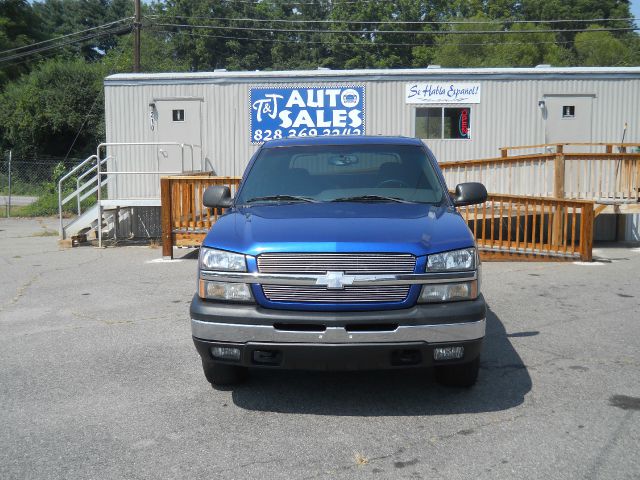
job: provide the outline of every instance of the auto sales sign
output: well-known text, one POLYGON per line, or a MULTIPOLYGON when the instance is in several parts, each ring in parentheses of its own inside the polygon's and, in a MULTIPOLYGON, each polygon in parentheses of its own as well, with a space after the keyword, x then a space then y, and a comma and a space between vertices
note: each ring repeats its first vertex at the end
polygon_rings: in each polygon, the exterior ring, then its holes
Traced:
POLYGON ((273 139, 303 136, 350 135, 365 135, 365 86, 344 86, 310 87, 260 87, 250 88, 251 125, 250 129, 251 143, 258 144, 273 139))

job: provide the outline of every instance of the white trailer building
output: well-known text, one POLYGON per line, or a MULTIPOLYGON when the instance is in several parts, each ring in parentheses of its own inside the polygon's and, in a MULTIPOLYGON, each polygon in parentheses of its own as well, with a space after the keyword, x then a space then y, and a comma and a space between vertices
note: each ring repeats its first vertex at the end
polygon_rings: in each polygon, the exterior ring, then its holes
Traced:
MULTIPOLYGON (((102 156, 109 155, 108 170, 112 172, 171 172, 212 169, 217 175, 240 176, 259 143, 267 139, 296 135, 401 135, 423 138, 440 162, 495 157, 503 146, 531 145, 561 142, 622 142, 640 142, 640 67, 568 68, 540 66, 535 68, 510 68, 366 70, 335 71, 324 69, 305 71, 118 74, 105 78, 106 135, 108 143, 155 143, 147 146, 110 146, 102 156)), ((159 175, 114 173, 108 183, 109 199, 130 199, 129 205, 156 205, 159 197, 159 175)))

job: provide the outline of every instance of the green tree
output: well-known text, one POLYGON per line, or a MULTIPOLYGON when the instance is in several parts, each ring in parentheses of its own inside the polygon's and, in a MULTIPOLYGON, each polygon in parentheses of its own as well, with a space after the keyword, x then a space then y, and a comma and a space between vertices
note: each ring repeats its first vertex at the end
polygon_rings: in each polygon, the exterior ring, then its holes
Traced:
POLYGON ((610 32, 602 31, 592 31, 601 28, 597 25, 592 25, 585 31, 577 34, 575 38, 574 45, 577 55, 577 61, 580 65, 587 66, 613 66, 628 65, 632 64, 633 52, 631 48, 619 39, 614 37, 610 32))
MULTIPOLYGON (((596 18, 609 19, 622 19, 631 17, 629 0, 521 0, 521 10, 525 19, 530 20, 568 20, 570 21, 551 24, 554 29, 577 30, 584 30, 588 26, 583 22, 574 22, 569 20, 588 20, 596 18)), ((609 21, 605 24, 607 28, 631 28, 633 22, 627 21, 609 21)), ((572 42, 577 34, 571 31, 558 34, 557 38, 559 42, 572 42)), ((614 36, 624 35, 622 31, 616 31, 614 36)))
POLYGON ((571 52, 559 46, 556 42, 554 33, 543 31, 549 29, 546 24, 513 23, 509 28, 510 33, 497 33, 504 31, 508 28, 506 24, 501 22, 491 22, 485 16, 472 17, 473 22, 484 21, 490 22, 481 25, 475 23, 459 24, 453 27, 454 31, 474 32, 480 30, 497 32, 493 34, 482 34, 478 33, 442 35, 438 37, 433 58, 434 63, 449 67, 530 67, 540 64, 565 65, 570 62, 571 52), (524 33, 537 30, 541 31, 538 33, 524 33))
POLYGON ((0 52, 6 52, 0 59, 0 87, 7 81, 16 77, 28 70, 31 62, 30 58, 18 57, 24 50, 5 51, 29 45, 44 38, 40 23, 29 4, 26 0, 0 0, 0 52))
POLYGON ((421 47, 424 54, 424 47, 433 44, 432 25, 419 23, 425 21, 436 21, 438 17, 437 9, 433 8, 432 2, 401 0, 386 2, 371 2, 362 0, 352 3, 336 3, 329 17, 337 23, 331 24, 334 30, 346 31, 350 33, 338 33, 325 37, 330 51, 326 64, 334 68, 398 68, 410 66, 415 55, 414 50, 421 47), (354 22, 374 22, 372 23, 352 23, 354 22), (420 33, 407 33, 418 30, 420 33))
POLYGON ((104 138, 104 121, 102 80, 104 75, 104 68, 98 64, 90 64, 80 60, 65 60, 55 59, 43 62, 29 74, 10 84, 0 96, 0 117, 4 120, 0 125, 0 137, 2 141, 2 148, 12 148, 17 156, 30 157, 41 155, 64 156, 76 138, 75 145, 71 152, 72 156, 82 156, 94 150, 96 144, 104 138))
MULTIPOLYGON (((129 17, 133 16, 133 2, 129 0, 45 0, 33 4, 33 10, 40 20, 43 27, 49 34, 50 38, 53 38, 85 30, 129 17)), ((109 35, 103 35, 88 39, 81 43, 66 46, 64 52, 83 55, 87 60, 97 60, 106 52, 117 45, 117 35, 130 30, 132 25, 131 21, 112 26, 109 35)), ((102 33, 100 31, 94 30, 86 34, 102 33)))
MULTIPOLYGON (((187 60, 178 55, 172 45, 172 38, 171 34, 142 29, 141 34, 141 72, 180 72, 190 70, 187 60)), ((129 34, 118 38, 117 46, 108 52, 101 61, 105 74, 132 72, 133 66, 133 36, 129 34)))

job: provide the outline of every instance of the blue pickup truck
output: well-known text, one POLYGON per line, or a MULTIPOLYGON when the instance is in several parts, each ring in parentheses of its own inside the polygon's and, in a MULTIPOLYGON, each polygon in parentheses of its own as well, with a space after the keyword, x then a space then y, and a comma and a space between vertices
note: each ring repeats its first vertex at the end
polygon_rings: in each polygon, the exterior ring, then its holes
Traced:
POLYGON ((487 191, 481 183, 461 183, 451 196, 432 152, 417 138, 365 136, 357 137, 311 137, 276 140, 262 144, 250 161, 234 199, 227 186, 208 187, 202 200, 206 207, 226 210, 205 238, 199 253, 198 287, 190 308, 193 341, 201 357, 205 376, 214 385, 233 384, 246 378, 250 368, 346 370, 434 367, 437 380, 446 385, 468 387, 476 383, 486 318, 485 302, 480 292, 481 267, 473 235, 455 207, 485 202, 487 191))

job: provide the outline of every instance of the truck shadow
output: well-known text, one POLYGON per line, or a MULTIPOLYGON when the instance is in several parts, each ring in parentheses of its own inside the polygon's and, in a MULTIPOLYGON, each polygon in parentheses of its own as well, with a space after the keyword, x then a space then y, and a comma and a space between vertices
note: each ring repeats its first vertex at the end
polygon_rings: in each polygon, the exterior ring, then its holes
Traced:
POLYGON ((393 416, 434 415, 500 411, 515 407, 523 403, 525 395, 531 390, 532 384, 527 368, 509 340, 510 337, 532 336, 538 332, 528 332, 524 335, 512 334, 508 336, 502 323, 489 308, 487 314, 487 329, 478 382, 472 389, 455 389, 443 387, 435 382, 432 370, 413 370, 346 372, 315 372, 254 370, 249 383, 233 388, 232 399, 237 406, 248 410, 284 413, 349 416, 393 416))

